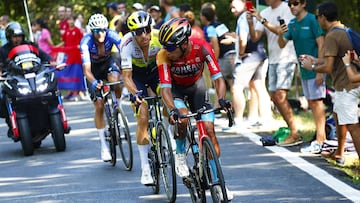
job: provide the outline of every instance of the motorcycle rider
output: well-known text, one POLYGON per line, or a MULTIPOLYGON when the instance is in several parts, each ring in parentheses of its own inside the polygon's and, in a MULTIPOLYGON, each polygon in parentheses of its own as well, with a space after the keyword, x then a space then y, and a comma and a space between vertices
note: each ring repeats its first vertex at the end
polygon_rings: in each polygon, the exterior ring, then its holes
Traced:
MULTIPOLYGON (((108 29, 109 24, 107 18, 102 14, 97 13, 90 16, 88 24, 91 32, 83 37, 80 43, 80 48, 82 59, 84 73, 86 78, 89 82, 89 92, 95 108, 94 122, 101 142, 101 159, 104 161, 110 161, 111 159, 109 148, 106 142, 105 133, 104 106, 104 102, 95 95, 95 90, 101 88, 104 80, 111 82, 119 81, 121 77, 121 70, 116 64, 111 55, 111 49, 114 44, 120 52, 120 47, 121 39, 118 33, 113 30, 108 29)), ((121 85, 115 85, 115 93, 120 105, 121 89, 121 85)))
MULTIPOLYGON (((50 63, 54 66, 56 64, 51 63, 52 57, 40 49, 38 47, 35 43, 25 40, 25 33, 23 27, 17 22, 10 22, 5 29, 5 34, 8 41, 5 45, 0 48, 0 79, 4 79, 3 76, 7 71, 9 67, 9 62, 8 55, 11 50, 15 47, 24 44, 29 44, 35 47, 39 50, 39 57, 42 63, 50 63)), ((13 138, 14 136, 11 127, 8 114, 7 108, 4 100, 2 94, 1 85, 0 88, 0 117, 6 119, 6 122, 9 128, 7 133, 8 137, 13 138)))

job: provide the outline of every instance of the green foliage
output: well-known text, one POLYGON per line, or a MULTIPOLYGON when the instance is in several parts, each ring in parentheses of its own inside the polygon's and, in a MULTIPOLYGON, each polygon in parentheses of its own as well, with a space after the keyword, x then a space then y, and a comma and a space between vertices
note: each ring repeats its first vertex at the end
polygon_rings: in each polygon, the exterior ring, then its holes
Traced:
MULTIPOLYGON (((99 11, 105 14, 107 14, 106 4, 112 1, 110 0, 106 1, 100 0, 58 0, 54 1, 44 0, 27 0, 29 13, 31 21, 41 17, 47 19, 49 27, 52 32, 53 39, 57 44, 59 41, 59 34, 57 24, 57 9, 59 5, 64 5, 73 7, 74 13, 82 13, 86 21, 91 14, 99 11)), ((201 5, 206 2, 211 2, 215 4, 217 9, 217 15, 220 21, 224 22, 231 30, 235 30, 236 19, 232 14, 230 10, 230 5, 229 1, 219 0, 211 1, 199 0, 195 1, 191 0, 175 0, 175 5, 179 5, 183 3, 187 3, 190 4, 192 9, 199 19, 199 14, 201 5)), ((340 18, 344 24, 352 27, 360 32, 360 0, 346 0, 345 4, 343 0, 334 0, 339 7, 339 12, 340 18)), ((5 14, 10 16, 13 21, 18 21, 24 25, 26 25, 26 17, 23 4, 24 0, 14 0, 10 1, 0 1, 0 16, 5 14)), ((126 0, 128 10, 131 11, 131 6, 134 2, 158 4, 160 0, 126 0)), ((308 8, 310 12, 314 12, 316 8, 316 4, 325 1, 323 0, 312 1, 314 0, 308 0, 308 8)), ((255 0, 253 0, 254 4, 255 0)))

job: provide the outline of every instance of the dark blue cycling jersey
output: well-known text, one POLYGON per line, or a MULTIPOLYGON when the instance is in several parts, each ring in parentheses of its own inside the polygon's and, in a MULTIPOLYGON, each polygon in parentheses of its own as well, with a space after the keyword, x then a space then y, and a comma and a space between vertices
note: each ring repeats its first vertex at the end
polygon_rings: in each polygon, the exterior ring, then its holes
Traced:
POLYGON ((92 33, 85 35, 82 39, 80 43, 80 48, 82 60, 82 63, 102 63, 110 59, 111 57, 111 50, 113 45, 115 45, 118 49, 120 53, 120 47, 121 39, 118 33, 112 30, 107 29, 109 30, 106 31, 106 35, 104 43, 105 49, 105 54, 103 55, 99 55, 98 47, 95 42, 95 39, 92 33))

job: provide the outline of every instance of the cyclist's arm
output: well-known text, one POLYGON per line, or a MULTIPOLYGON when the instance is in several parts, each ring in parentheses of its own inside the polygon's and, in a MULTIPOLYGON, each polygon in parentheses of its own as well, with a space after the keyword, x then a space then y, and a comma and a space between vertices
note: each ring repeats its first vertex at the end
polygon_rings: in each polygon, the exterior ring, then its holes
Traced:
POLYGON ((91 71, 91 63, 85 63, 84 62, 83 67, 84 74, 87 80, 91 83, 93 83, 96 79, 91 71))
POLYGON ((133 80, 132 79, 132 69, 122 69, 123 80, 125 85, 128 90, 132 95, 136 95, 137 91, 138 91, 136 86, 133 80))
POLYGON ((176 108, 174 102, 172 94, 171 89, 170 87, 162 87, 160 91, 162 98, 162 99, 166 106, 169 110, 172 110, 176 108))
POLYGON ((219 99, 225 99, 226 89, 225 81, 224 81, 223 77, 220 77, 215 80, 214 81, 215 86, 217 95, 219 99))

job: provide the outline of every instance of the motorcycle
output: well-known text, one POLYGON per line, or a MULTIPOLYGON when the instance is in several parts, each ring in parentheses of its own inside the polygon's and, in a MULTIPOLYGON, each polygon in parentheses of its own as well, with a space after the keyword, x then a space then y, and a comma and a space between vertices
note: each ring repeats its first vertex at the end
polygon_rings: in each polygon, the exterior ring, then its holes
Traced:
POLYGON ((34 149, 40 147, 42 140, 51 134, 57 152, 65 151, 66 147, 65 134, 70 132, 60 92, 57 88, 57 80, 54 73, 56 69, 47 64, 42 64, 38 55, 38 50, 33 45, 24 44, 16 47, 11 50, 8 56, 10 63, 2 87, 3 96, 5 101, 13 135, 11 138, 16 142, 21 140, 22 149, 25 156, 33 155, 34 149))

